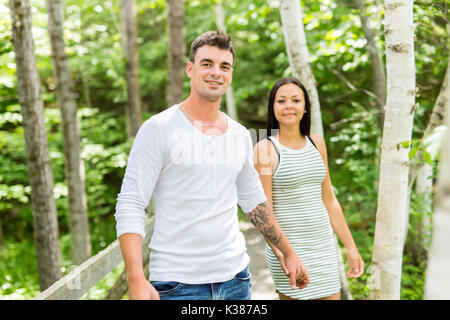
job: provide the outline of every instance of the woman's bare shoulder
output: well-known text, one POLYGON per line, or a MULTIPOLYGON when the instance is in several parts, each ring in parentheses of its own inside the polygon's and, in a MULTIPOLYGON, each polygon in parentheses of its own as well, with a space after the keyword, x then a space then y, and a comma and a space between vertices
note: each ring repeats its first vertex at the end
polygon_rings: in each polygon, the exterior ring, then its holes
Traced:
POLYGON ((266 163, 270 162, 275 152, 274 148, 271 142, 267 139, 263 139, 256 144, 254 148, 254 154, 257 159, 266 163))
POLYGON ((268 149, 270 147, 271 143, 267 138, 266 139, 260 140, 260 141, 256 143, 254 148, 257 149, 257 148, 260 149, 268 149))
POLYGON ((317 147, 317 148, 320 152, 323 155, 327 153, 326 144, 324 139, 321 135, 317 134, 311 134, 310 137, 314 143, 317 147))

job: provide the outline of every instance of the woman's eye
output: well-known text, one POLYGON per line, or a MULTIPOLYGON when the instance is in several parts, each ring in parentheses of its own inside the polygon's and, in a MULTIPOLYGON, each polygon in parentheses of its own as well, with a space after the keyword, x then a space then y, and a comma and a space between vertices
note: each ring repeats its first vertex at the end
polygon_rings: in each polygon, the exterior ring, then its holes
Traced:
POLYGON ((284 103, 286 101, 284 100, 278 100, 277 103, 284 103))

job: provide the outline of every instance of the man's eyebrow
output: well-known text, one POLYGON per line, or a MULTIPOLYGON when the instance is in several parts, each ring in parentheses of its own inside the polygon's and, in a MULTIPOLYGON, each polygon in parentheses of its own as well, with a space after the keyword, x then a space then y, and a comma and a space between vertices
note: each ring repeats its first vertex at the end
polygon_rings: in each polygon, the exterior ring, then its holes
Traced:
MULTIPOLYGON (((200 60, 200 64, 201 63, 205 62, 214 63, 214 61, 210 59, 206 58, 204 58, 200 60)), ((221 65, 227 65, 232 66, 231 63, 227 62, 228 61, 225 61, 221 62, 221 65)))

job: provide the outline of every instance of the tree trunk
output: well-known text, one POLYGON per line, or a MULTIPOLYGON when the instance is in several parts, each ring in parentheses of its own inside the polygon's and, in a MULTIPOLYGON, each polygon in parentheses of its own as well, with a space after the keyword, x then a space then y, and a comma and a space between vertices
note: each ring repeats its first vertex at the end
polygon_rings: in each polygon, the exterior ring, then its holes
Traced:
POLYGON ((63 9, 61 0, 47 0, 48 24, 52 52, 53 76, 56 83, 56 92, 59 106, 61 110, 62 118, 66 181, 68 186, 68 196, 69 226, 71 237, 71 248, 73 263, 79 265, 90 257, 91 253, 91 247, 88 223, 88 217, 85 188, 84 167, 80 149, 80 136, 77 115, 77 108, 74 91, 72 78, 69 67, 63 36, 63 9))
POLYGON ((292 74, 302 82, 307 90, 310 98, 311 106, 311 132, 324 136, 319 99, 314 76, 310 62, 303 22, 303 13, 300 2, 296 0, 282 0, 280 9, 286 46, 290 65, 292 70, 292 74))
MULTIPOLYGON (((425 299, 450 299, 450 248, 449 244, 450 240, 450 150, 450 108, 446 109, 446 124, 447 128, 443 143, 436 190, 435 211, 433 217, 433 233, 425 286, 425 299)), ((450 105, 449 89, 447 85, 447 99, 446 104, 450 105)))
POLYGON ((372 283, 370 295, 371 299, 400 299, 401 273, 402 266, 403 240, 407 202, 409 159, 408 154, 410 148, 404 148, 398 145, 402 142, 411 140, 415 99, 414 31, 413 16, 413 0, 386 0, 385 27, 386 42, 387 76, 388 81, 387 98, 383 135, 378 196, 378 203, 372 265, 376 286, 372 283))
MULTIPOLYGON (((442 86, 431 115, 426 129, 425 134, 430 134, 437 126, 441 125, 444 119, 445 111, 449 104, 450 96, 449 84, 450 70, 450 62, 449 62, 444 80, 442 86)), ((447 34, 450 36, 450 33, 447 34)))
POLYGON ((361 21, 361 26, 365 37, 367 41, 367 45, 366 48, 369 54, 372 70, 373 88, 374 92, 377 97, 376 103, 378 108, 378 116, 380 127, 382 130, 384 122, 384 108, 386 100, 386 77, 385 68, 383 60, 383 55, 376 43, 376 31, 370 26, 368 14, 366 10, 366 0, 353 0, 358 9, 358 13, 361 21))
POLYGON ((58 224, 55 199, 53 193, 53 177, 49 155, 48 144, 44 116, 43 103, 40 91, 40 81, 36 65, 36 60, 34 52, 34 44, 32 36, 31 8, 28 0, 10 0, 12 19, 12 36, 17 68, 18 86, 18 94, 23 120, 28 174, 31 187, 31 195, 34 225, 34 232, 39 279, 40 289, 44 290, 61 277, 61 256, 58 236, 58 224))
POLYGON ((171 106, 182 101, 183 95, 183 84, 185 68, 184 69, 185 63, 184 59, 185 55, 184 24, 185 22, 183 0, 168 0, 169 20, 169 48, 168 63, 169 67, 168 76, 167 99, 168 106, 171 106))
MULTIPOLYGON (((235 103, 233 90, 232 85, 233 84, 230 84, 226 92, 226 98, 227 114, 232 118, 238 121, 238 116, 235 103)), ((222 4, 222 0, 218 1, 215 7, 216 20, 216 24, 219 30, 225 33, 227 33, 227 31, 225 21, 224 12, 222 4)))
MULTIPOLYGON (((419 151, 417 152, 416 157, 420 163, 412 165, 410 169, 408 189, 408 205, 406 213, 405 240, 407 235, 407 229, 409 217, 409 206, 413 184, 416 180, 416 193, 422 196, 425 200, 424 207, 425 210, 432 211, 432 185, 433 181, 429 177, 433 174, 433 169, 431 165, 423 160, 423 152, 419 151)), ((422 139, 426 138, 434 129, 442 124, 445 112, 450 108, 450 95, 449 82, 450 64, 449 62, 440 92, 437 99, 431 114, 425 131, 423 135, 422 139)), ((428 215, 425 215, 421 229, 425 231, 428 230, 431 222, 428 215)), ((426 250, 428 247, 429 238, 430 234, 425 234, 423 238, 422 249, 426 250)))
POLYGON ((120 0, 120 7, 122 39, 122 45, 125 53, 126 65, 127 93, 128 91, 128 108, 126 113, 127 121, 127 136, 131 138, 135 136, 142 122, 139 84, 138 65, 137 34, 136 19, 137 13, 135 0, 120 0))

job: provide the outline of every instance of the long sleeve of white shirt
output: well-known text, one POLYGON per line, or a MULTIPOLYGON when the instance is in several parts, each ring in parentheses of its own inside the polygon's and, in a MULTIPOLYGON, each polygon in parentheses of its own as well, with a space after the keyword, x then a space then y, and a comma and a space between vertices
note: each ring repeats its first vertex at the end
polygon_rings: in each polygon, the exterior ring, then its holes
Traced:
POLYGON ((165 140, 162 139, 160 129, 157 123, 152 117, 141 126, 136 136, 129 155, 127 166, 122 185, 121 190, 117 198, 116 211, 115 216, 116 220, 117 236, 127 233, 135 233, 145 237, 144 223, 145 215, 145 210, 149 203, 151 196, 160 173, 163 166, 163 144, 165 140))

